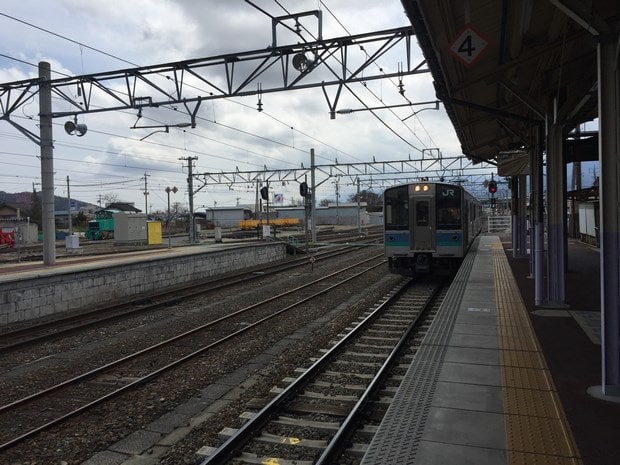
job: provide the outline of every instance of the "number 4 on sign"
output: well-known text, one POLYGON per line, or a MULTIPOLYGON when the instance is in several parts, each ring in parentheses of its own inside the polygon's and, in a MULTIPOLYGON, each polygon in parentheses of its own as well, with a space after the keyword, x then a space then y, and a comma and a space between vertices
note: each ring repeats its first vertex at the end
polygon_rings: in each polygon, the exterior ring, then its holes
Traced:
POLYGON ((490 43, 481 34, 474 30, 471 25, 466 25, 464 29, 450 45, 450 52, 464 64, 467 66, 473 65, 482 55, 484 51, 488 49, 490 43))

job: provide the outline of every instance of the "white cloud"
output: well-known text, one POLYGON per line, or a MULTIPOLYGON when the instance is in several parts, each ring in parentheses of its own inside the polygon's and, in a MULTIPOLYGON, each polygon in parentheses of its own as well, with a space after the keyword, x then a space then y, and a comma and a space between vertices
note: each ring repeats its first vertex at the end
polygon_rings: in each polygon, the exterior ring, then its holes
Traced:
MULTIPOLYGON (((64 120, 54 120, 56 182, 62 183, 68 174, 77 183, 135 180, 121 189, 123 199, 130 197, 139 205, 144 199, 140 178, 148 171, 153 209, 165 205, 164 187, 172 184, 186 191, 187 170, 179 158, 196 157, 194 173, 268 168, 283 169, 310 165, 309 149, 315 148, 317 164, 346 163, 375 160, 397 160, 418 155, 421 148, 439 146, 444 154, 455 155, 461 151, 451 125, 443 111, 426 110, 402 123, 412 109, 377 110, 376 114, 385 124, 366 110, 329 119, 329 106, 320 87, 302 91, 262 94, 263 112, 257 112, 257 96, 203 102, 197 117, 197 128, 170 128, 168 133, 151 129, 128 129, 137 122, 137 110, 80 115, 79 120, 89 126, 89 132, 81 139, 63 133, 64 120)), ((25 1, 4 3, 0 12, 57 34, 57 36, 0 15, 0 35, 3 54, 36 65, 41 58, 51 62, 53 70, 70 75, 108 71, 132 66, 116 57, 142 66, 267 48, 272 42, 272 19, 243 1, 163 0, 111 0, 104 2, 87 2, 75 0, 25 1)), ((355 34, 408 25, 400 0, 386 2, 331 0, 324 2, 351 34, 355 34)), ((405 103, 393 80, 353 85, 341 92, 338 108, 362 108, 405 103)), ((243 185, 230 192, 226 186, 205 186, 197 193, 196 204, 234 205, 237 201, 253 203, 254 191, 243 185)), ((429 74, 403 77, 404 93, 412 102, 435 99, 429 74)), ((181 104, 174 113, 168 109, 145 109, 138 125, 164 125, 190 121, 181 104)), ((36 67, 0 57, 0 82, 8 82, 37 76, 36 67)), ((0 121, 2 143, 20 153, 36 153, 39 149, 30 141, 4 135, 15 129, 0 121)), ((347 36, 340 23, 323 7, 323 38, 347 36)), ((391 53, 377 62, 385 72, 393 72, 405 58, 391 53)), ((35 101, 14 116, 35 118, 22 123, 36 132, 37 105, 35 101)), ((283 2, 291 12, 317 9, 316 0, 283 2)), ((272 1, 253 0, 274 17, 288 14, 272 1)), ((278 46, 300 40, 280 25, 276 30, 278 46)), ((94 188, 74 191, 94 204, 102 191, 94 188)), ((300 22, 307 27, 306 38, 318 31, 317 20, 305 16, 300 22)), ((265 86, 282 75, 275 69, 259 77, 265 86)), ((297 185, 281 186, 287 200, 298 196, 297 185)), ((330 181, 320 186, 318 196, 335 196, 330 181)), ((55 111, 70 111, 70 106, 55 98, 55 111)), ((21 165, 8 163, 10 173, 23 174, 21 165)), ((342 184, 343 199, 356 189, 342 184)), ((194 79, 187 82, 203 90, 207 85, 194 79)), ((221 86, 225 76, 209 76, 221 86)), ((173 85, 164 79, 161 85, 170 91, 173 85)), ((337 89, 328 88, 331 102, 337 89)), ((237 77, 243 66, 236 67, 237 77)), ((29 180, 22 189, 29 190, 29 180)), ((323 79, 334 79, 328 73, 323 79)), ((422 60, 418 51, 415 60, 422 60)))

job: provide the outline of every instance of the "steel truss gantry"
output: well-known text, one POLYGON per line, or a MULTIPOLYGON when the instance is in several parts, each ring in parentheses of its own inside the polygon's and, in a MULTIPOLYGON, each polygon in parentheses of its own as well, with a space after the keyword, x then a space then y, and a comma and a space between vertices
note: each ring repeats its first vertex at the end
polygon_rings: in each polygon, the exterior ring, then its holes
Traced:
MULTIPOLYGON (((333 119, 342 88, 354 83, 365 83, 372 80, 398 78, 402 85, 402 76, 429 72, 425 60, 413 65, 411 42, 414 30, 410 26, 332 39, 322 39, 291 45, 277 45, 275 29, 278 22, 291 18, 283 17, 273 23, 273 43, 265 49, 169 63, 53 79, 49 63, 39 62, 39 78, 0 84, 0 120, 6 121, 40 147, 42 176, 43 260, 45 265, 55 265, 55 245, 53 161, 53 142, 52 119, 73 116, 75 123, 65 123, 65 130, 71 132, 78 127, 77 115, 135 109, 139 120, 145 108, 168 108, 176 110, 181 105, 190 120, 169 126, 196 127, 196 117, 202 101, 225 98, 258 95, 257 111, 261 111, 261 95, 267 93, 321 87, 333 119), (39 98, 39 134, 12 119, 16 111, 30 103, 34 96, 39 98), (404 60, 398 63, 397 72, 386 72, 380 67, 370 66, 389 51, 397 51, 404 60), (52 95, 69 105, 69 110, 55 112, 52 106, 52 95), (337 91, 331 100, 326 89, 330 86, 337 86, 337 91)), ((80 131, 80 135, 87 133, 84 126, 80 131)))
MULTIPOLYGON (((341 88, 349 84, 430 72, 423 61, 414 64, 412 60, 411 40, 413 33, 411 26, 387 30, 285 46, 272 45, 264 49, 127 69, 54 79, 48 81, 52 94, 69 104, 69 110, 51 112, 50 118, 75 116, 83 114, 135 109, 140 112, 146 108, 175 107, 182 105, 192 127, 196 127, 196 118, 201 102, 208 100, 255 95, 277 92, 322 87, 332 116, 334 118, 341 88), (397 51, 404 61, 395 72, 387 72, 371 65, 390 50, 397 51), (325 89, 330 86, 337 86, 338 90, 332 100, 325 89)), ((40 144, 40 137, 10 118, 38 92, 44 78, 26 80, 0 84, 0 120, 7 121, 36 143, 40 144)))
POLYGON ((301 182, 314 171, 317 182, 313 189, 321 185, 332 178, 348 178, 351 185, 356 185, 360 183, 370 186, 379 182, 383 185, 391 185, 402 182, 412 182, 418 180, 440 180, 461 182, 472 177, 484 176, 488 171, 486 164, 476 164, 462 156, 443 157, 439 152, 437 157, 422 154, 422 158, 401 160, 346 163, 323 164, 293 169, 270 169, 266 166, 261 170, 242 171, 238 169, 231 171, 197 173, 193 176, 201 185, 194 191, 197 192, 211 185, 225 185, 229 187, 240 184, 251 185, 256 183, 287 182, 301 182))

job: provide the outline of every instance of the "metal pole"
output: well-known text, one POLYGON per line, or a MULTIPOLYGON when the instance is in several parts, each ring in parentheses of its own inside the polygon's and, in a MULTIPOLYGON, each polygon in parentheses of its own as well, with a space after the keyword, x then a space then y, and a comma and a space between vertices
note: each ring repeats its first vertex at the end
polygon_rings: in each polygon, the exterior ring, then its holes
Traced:
POLYGON ((187 180, 188 184, 189 206, 189 242, 192 243, 196 242, 196 238, 194 218, 193 199, 194 192, 193 191, 193 161, 198 159, 196 157, 188 157, 184 158, 180 158, 180 160, 184 160, 188 162, 188 176, 187 180))
POLYGON ((534 219, 534 241, 535 253, 534 264, 535 286, 535 305, 542 305, 544 298, 544 260, 545 254, 544 233, 543 190, 543 131, 541 126, 537 131, 537 140, 535 160, 535 165, 532 170, 534 175, 532 182, 535 189, 533 199, 536 205, 532 211, 534 219))
POLYGON ((193 166, 193 158, 189 156, 188 161, 188 182, 189 204, 189 216, 190 224, 189 228, 190 232, 190 243, 194 243, 196 240, 196 235, 194 218, 193 197, 193 172, 192 174, 193 166))
POLYGON ((336 176, 336 184, 335 182, 336 190, 336 224, 338 227, 339 223, 339 176, 336 176))
POLYGON ((518 187, 519 196, 518 199, 518 206, 517 223, 519 231, 518 241, 518 257, 523 258, 527 257, 527 193, 526 195, 527 187, 527 180, 525 175, 519 175, 516 180, 518 187))
POLYGON ((148 176, 149 176, 145 170, 144 177, 144 186, 145 206, 145 215, 149 216, 148 215, 148 196, 149 194, 147 184, 148 186, 148 176))
POLYGON ((71 206, 70 185, 70 180, 68 175, 67 177, 67 187, 68 207, 68 215, 69 231, 69 235, 72 235, 72 223, 71 206))
POLYGON ((167 222, 168 242, 168 248, 171 248, 171 237, 170 224, 171 220, 170 203, 170 193, 177 194, 178 190, 176 186, 171 187, 173 188, 168 187, 164 190, 167 192, 168 198, 168 206, 167 204, 168 211, 167 222))
POLYGON ((562 175, 563 171, 562 134, 562 125, 556 123, 549 125, 547 139, 547 222, 548 248, 549 252, 547 257, 548 267, 548 299, 550 305, 563 306, 565 299, 564 231, 563 192, 563 184, 562 175))
POLYGON ((168 186, 165 190, 167 194, 167 220, 166 224, 167 226, 168 244, 168 248, 171 248, 171 243, 170 222, 170 194, 171 190, 168 186))
POLYGON ((42 213, 43 245, 43 260, 45 265, 52 265, 56 264, 55 233, 54 178, 53 159, 52 103, 51 94, 51 70, 49 62, 39 62, 39 76, 41 80, 39 86, 39 99, 40 113, 39 117, 40 133, 41 170, 42 188, 42 213))
MULTIPOLYGON (((307 195, 303 195, 304 211, 304 231, 305 249, 308 253, 309 245, 309 230, 308 226, 309 216, 309 200, 307 195)), ((306 174, 303 181, 307 183, 307 176, 306 174)))
POLYGON ((618 87, 617 66, 617 46, 618 34, 599 41, 598 48, 598 91, 600 136, 599 137, 599 159, 601 171, 600 184, 600 271, 602 358, 602 392, 606 395, 620 396, 620 298, 618 285, 620 274, 620 265, 618 260, 620 233, 620 216, 618 209, 620 190, 618 179, 617 153, 619 148, 618 135, 620 91, 618 87))
POLYGON ((357 217, 358 235, 361 235, 361 219, 360 217, 361 213, 360 192, 360 179, 361 178, 357 177, 357 217))
POLYGON ((315 157, 314 148, 310 149, 311 159, 311 217, 312 243, 316 245, 317 239, 316 222, 316 196, 315 173, 315 157))
POLYGON ((267 191, 266 205, 267 215, 267 224, 269 232, 270 235, 270 204, 269 199, 270 195, 269 188, 269 181, 266 181, 267 191))

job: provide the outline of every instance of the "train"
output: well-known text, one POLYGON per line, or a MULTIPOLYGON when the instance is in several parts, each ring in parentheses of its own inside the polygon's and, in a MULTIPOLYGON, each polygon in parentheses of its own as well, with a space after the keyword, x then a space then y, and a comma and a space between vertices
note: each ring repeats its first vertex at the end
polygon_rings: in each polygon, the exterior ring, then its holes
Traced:
POLYGON ((95 219, 88 222, 88 226, 84 236, 88 239, 95 240, 114 238, 114 226, 113 211, 102 210, 95 213, 95 219))
POLYGON ((482 229, 482 204, 461 185, 438 182, 415 182, 391 187, 384 190, 384 246, 390 272, 406 276, 413 276, 421 274, 437 274, 445 271, 452 272, 458 269, 470 246, 482 229))

